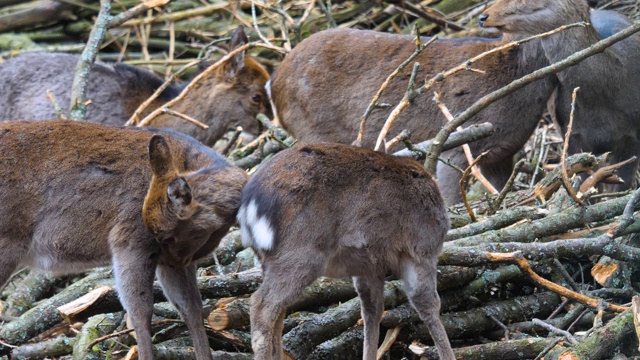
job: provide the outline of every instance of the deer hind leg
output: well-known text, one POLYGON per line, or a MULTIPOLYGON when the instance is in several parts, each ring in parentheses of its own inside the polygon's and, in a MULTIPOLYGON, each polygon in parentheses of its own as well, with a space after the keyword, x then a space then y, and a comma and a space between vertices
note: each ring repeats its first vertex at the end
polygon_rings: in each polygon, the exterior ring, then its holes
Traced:
MULTIPOLYGON (((151 323, 153 307, 153 287, 154 273, 157 263, 157 255, 150 255, 148 249, 134 248, 130 246, 124 246, 113 250, 113 268, 119 297, 132 323, 136 333, 139 356, 139 360, 153 360, 153 347, 151 337, 151 323)), ((144 242, 140 241, 137 245, 142 246, 144 242)))
POLYGON ((361 312, 364 323, 364 351, 363 360, 375 360, 377 353, 377 347, 379 339, 380 322, 384 308, 384 277, 354 277, 353 280, 361 302, 361 312))
POLYGON ((275 360, 282 359, 282 337, 283 321, 287 307, 299 297, 304 289, 319 276, 321 267, 317 264, 309 263, 294 266, 278 259, 265 259, 263 263, 263 282, 257 291, 250 298, 250 314, 252 346, 256 360, 275 360))
POLYGON ((436 277, 437 273, 437 257, 427 258, 407 260, 403 263, 402 274, 406 292, 411 304, 417 311, 420 317, 425 323, 436 346, 441 360, 454 360, 455 358, 444 327, 439 316, 440 308, 440 299, 438 295, 436 287, 437 281, 436 277))
POLYGON ((193 342, 197 359, 212 359, 211 351, 209 345, 207 335, 203 325, 202 306, 201 296, 197 286, 196 277, 196 267, 194 263, 183 269, 173 269, 167 266, 159 265, 156 270, 156 274, 165 294, 167 298, 174 306, 189 329, 193 342))

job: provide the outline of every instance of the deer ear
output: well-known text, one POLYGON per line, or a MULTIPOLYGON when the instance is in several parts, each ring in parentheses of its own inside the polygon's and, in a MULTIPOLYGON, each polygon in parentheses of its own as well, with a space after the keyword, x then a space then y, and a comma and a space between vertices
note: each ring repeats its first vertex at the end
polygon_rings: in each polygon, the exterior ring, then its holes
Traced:
MULTIPOLYGON (((238 72, 244 67, 244 58, 246 52, 242 51, 229 60, 225 65, 225 70, 227 74, 228 79, 233 79, 238 72)), ((234 32, 230 42, 229 51, 232 51, 240 47, 249 42, 248 38, 244 32, 244 28, 241 24, 234 32)))
POLYGON ((192 200, 192 193, 189 185, 184 177, 179 176, 170 181, 167 189, 167 193, 168 197, 172 204, 178 207, 180 213, 183 208, 191 204, 192 200))
POLYGON ((172 170, 173 164, 172 165, 173 160, 169 146, 165 138, 160 135, 154 135, 149 142, 149 159, 153 174, 159 177, 168 174, 172 170))

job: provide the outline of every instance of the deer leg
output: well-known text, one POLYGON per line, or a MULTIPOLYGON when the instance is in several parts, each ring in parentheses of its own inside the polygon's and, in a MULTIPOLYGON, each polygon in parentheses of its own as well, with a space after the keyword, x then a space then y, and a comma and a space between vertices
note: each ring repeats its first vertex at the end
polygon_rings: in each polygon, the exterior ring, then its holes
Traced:
POLYGON ((436 287, 437 281, 436 277, 437 271, 437 257, 408 260, 403 263, 402 275, 407 295, 412 305, 416 310, 421 318, 425 323, 436 346, 441 360, 456 360, 450 345, 446 332, 439 315, 440 309, 440 299, 438 295, 436 287))
POLYGON ((298 267, 285 266, 279 267, 278 260, 272 260, 273 267, 267 266, 268 260, 263 263, 263 282, 257 291, 250 298, 250 314, 252 346, 256 360, 275 360, 282 359, 282 332, 284 316, 288 305, 294 302, 301 294, 304 288, 319 276, 320 267, 313 264, 306 263, 298 267))
MULTIPOLYGON (((149 249, 134 248, 126 245, 113 250, 113 269, 120 301, 128 314, 136 333, 139 356, 139 360, 153 360, 153 347, 151 337, 151 322, 153 306, 153 295, 152 290, 155 270, 157 263, 157 254, 149 256, 149 249)), ((142 245, 143 241, 133 245, 142 245)))
POLYGON ((209 345, 207 335, 203 323, 201 295, 197 287, 196 276, 196 267, 194 263, 182 269, 173 269, 167 266, 159 265, 156 270, 156 274, 166 297, 175 307, 190 331, 197 359, 212 359, 211 351, 209 345))
POLYGON ((363 360, 376 360, 378 342, 379 340, 380 322, 384 308, 384 278, 374 277, 354 277, 353 280, 361 302, 361 312, 364 323, 364 351, 363 360))

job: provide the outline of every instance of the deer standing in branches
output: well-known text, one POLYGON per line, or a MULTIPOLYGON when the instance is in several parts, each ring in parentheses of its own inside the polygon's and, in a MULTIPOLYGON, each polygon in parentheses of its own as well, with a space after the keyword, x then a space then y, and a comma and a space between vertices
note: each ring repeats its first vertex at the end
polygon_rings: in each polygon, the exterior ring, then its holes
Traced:
MULTIPOLYGON (((580 86, 575 105, 575 120, 569 142, 569 153, 588 152, 599 154, 610 152, 608 161, 615 163, 640 155, 640 106, 638 87, 640 80, 640 34, 635 34, 570 68, 558 73, 559 84, 555 102, 556 117, 562 132, 566 133, 570 115, 573 89, 580 86)), ((590 16, 588 4, 583 0, 498 0, 481 15, 480 19, 484 26, 496 27, 506 32, 526 35, 544 32, 565 24, 591 20, 593 25, 573 28, 541 40, 541 46, 550 62, 557 62, 632 24, 631 19, 612 11, 596 11, 590 16)), ((614 186, 617 190, 627 189, 632 184, 638 165, 638 160, 619 168, 618 173, 625 183, 614 186)))
MULTIPOLYGON (((195 86, 172 110, 190 116, 210 127, 205 130, 174 115, 163 114, 153 119, 147 126, 170 128, 185 133, 210 146, 223 136, 228 129, 240 126, 248 132, 257 133, 259 126, 255 118, 258 113, 270 114, 270 107, 264 87, 270 77, 265 68, 252 58, 240 53, 195 86)), ((49 120, 57 117, 51 102, 45 91, 50 88, 62 110, 68 113, 73 77, 80 56, 60 53, 25 53, 0 64, 0 120, 49 120)), ((134 111, 165 82, 153 73, 134 66, 123 64, 110 65, 98 62, 92 65, 86 98, 92 101, 87 110, 87 121, 111 125, 122 125, 133 115, 134 111)), ((172 84, 144 111, 143 117, 180 94, 182 87, 172 84)), ((230 46, 231 51, 249 42, 241 25, 233 34, 230 46)))
POLYGON ((437 260, 450 222, 435 181, 415 160, 395 157, 369 149, 337 144, 324 144, 294 147, 283 151, 261 166, 249 181, 242 194, 242 204, 238 214, 244 246, 253 248, 259 257, 263 267, 263 283, 250 299, 252 346, 257 360, 281 359, 283 320, 287 306, 300 296, 304 288, 321 275, 340 277, 351 276, 360 298, 365 331, 364 360, 375 360, 380 321, 384 307, 384 280, 388 271, 402 277, 409 300, 425 322, 443 360, 455 360, 443 325, 439 318, 440 302, 436 287, 437 260))
MULTIPOLYGON (((414 37, 351 29, 333 29, 314 34, 300 43, 283 61, 272 77, 271 91, 278 117, 285 128, 302 141, 309 143, 329 142, 350 143, 356 139, 361 119, 370 101, 386 77, 415 50, 414 37)), ((520 150, 535 129, 558 82, 554 75, 536 82, 493 103, 470 120, 471 124, 492 122, 495 132, 492 136, 470 143, 473 155, 489 151, 478 164, 486 178, 498 189, 504 186, 512 170, 513 155, 520 150)), ((442 95, 442 101, 453 115, 463 110, 485 95, 550 63, 539 39, 483 58, 470 66, 484 73, 467 71, 443 80, 435 89, 442 95)), ((416 79, 427 79, 472 57, 524 36, 503 25, 504 35, 502 39, 465 38, 459 39, 440 39, 432 43, 414 59, 421 65, 416 79)), ((447 121, 430 94, 423 94, 401 113, 392 130, 398 133, 404 129, 410 130, 412 141, 423 141, 434 136, 447 121)), ((440 162, 437 173, 443 196, 449 205, 460 201, 459 184, 460 172, 440 162)), ((380 98, 379 103, 397 104, 406 91, 411 69, 407 68, 393 79, 380 98)), ((372 147, 379 131, 392 110, 388 109, 375 109, 369 118, 362 146, 372 147)), ((463 170, 468 163, 461 149, 454 149, 441 155, 463 170)), ((603 13, 593 19, 598 32, 610 33, 612 14, 603 13)), ((546 18, 538 18, 538 22, 548 25, 546 18)), ((515 19, 507 19, 510 23, 520 21, 515 19)))
POLYGON ((201 297, 197 287, 194 261, 214 250, 235 220, 247 174, 243 170, 230 165, 222 156, 188 136, 169 130, 115 127, 90 123, 66 121, 0 122, 0 246, 6 255, 0 258, 0 287, 19 266, 29 266, 56 273, 80 272, 90 268, 112 264, 119 297, 135 328, 140 359, 153 359, 151 331, 154 273, 158 279, 168 300, 175 306, 191 333, 196 356, 199 360, 212 358, 203 322, 201 297))

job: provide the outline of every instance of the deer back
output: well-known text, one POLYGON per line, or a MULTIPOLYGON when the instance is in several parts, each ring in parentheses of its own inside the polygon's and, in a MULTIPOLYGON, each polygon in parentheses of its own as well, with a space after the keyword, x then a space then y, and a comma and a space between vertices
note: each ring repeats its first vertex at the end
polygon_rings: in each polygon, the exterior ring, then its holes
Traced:
POLYGON ((175 132, 111 127, 96 124, 61 121, 41 122, 8 122, 0 124, 0 204, 0 243, 33 250, 22 262, 28 265, 59 272, 76 271, 109 262, 117 241, 137 241, 145 243, 149 253, 160 255, 160 262, 179 265, 212 249, 233 222, 246 176, 242 170, 231 166, 221 156, 194 140, 175 132), (152 168, 168 169, 160 182, 152 168), (163 156, 149 157, 156 147, 162 148, 163 156), (189 200, 178 195, 189 192, 189 200))
MULTIPOLYGON (((302 41, 285 59, 274 74, 272 90, 276 110, 281 121, 296 137, 305 142, 331 142, 350 143, 356 139, 361 118, 374 95, 384 81, 415 49, 412 37, 360 30, 336 29, 317 33, 302 41)), ((515 48, 485 57, 471 66, 485 73, 466 71, 443 80, 427 94, 423 94, 401 113, 390 133, 390 138, 404 129, 411 131, 411 141, 418 142, 433 137, 447 121, 433 99, 433 90, 441 93, 443 102, 453 115, 465 109, 483 96, 508 84, 512 81, 548 64, 538 40, 515 48)), ((524 144, 536 126, 556 83, 555 77, 549 77, 532 84, 495 102, 475 116, 469 123, 492 122, 496 134, 470 144, 475 155, 490 149, 489 154, 482 159, 480 165, 497 187, 503 186, 509 175, 511 158, 524 144)), ((416 86, 440 72, 462 63, 471 57, 494 48, 505 41, 476 38, 436 40, 414 59, 420 66, 416 86)), ((410 65, 389 83, 378 103, 397 104, 406 92, 411 66, 410 65)), ((369 118, 364 139, 364 146, 372 146, 382 126, 392 109, 375 109, 369 118)), ((464 168, 467 164, 461 151, 444 154, 455 164, 464 168)), ((451 189, 443 188, 444 196, 451 202, 456 199, 457 187, 451 189)), ((445 177, 440 184, 456 184, 456 174, 442 174, 437 177, 445 177)))
POLYGON ((436 183, 417 161, 374 152, 370 149, 336 144, 302 145, 281 152, 259 168, 249 181, 243 192, 242 203, 238 216, 243 234, 243 246, 252 246, 260 256, 271 262, 300 263, 301 259, 312 254, 327 261, 326 274, 330 276, 358 276, 358 269, 369 273, 378 273, 397 269, 403 254, 431 255, 439 253, 449 222, 436 183))

